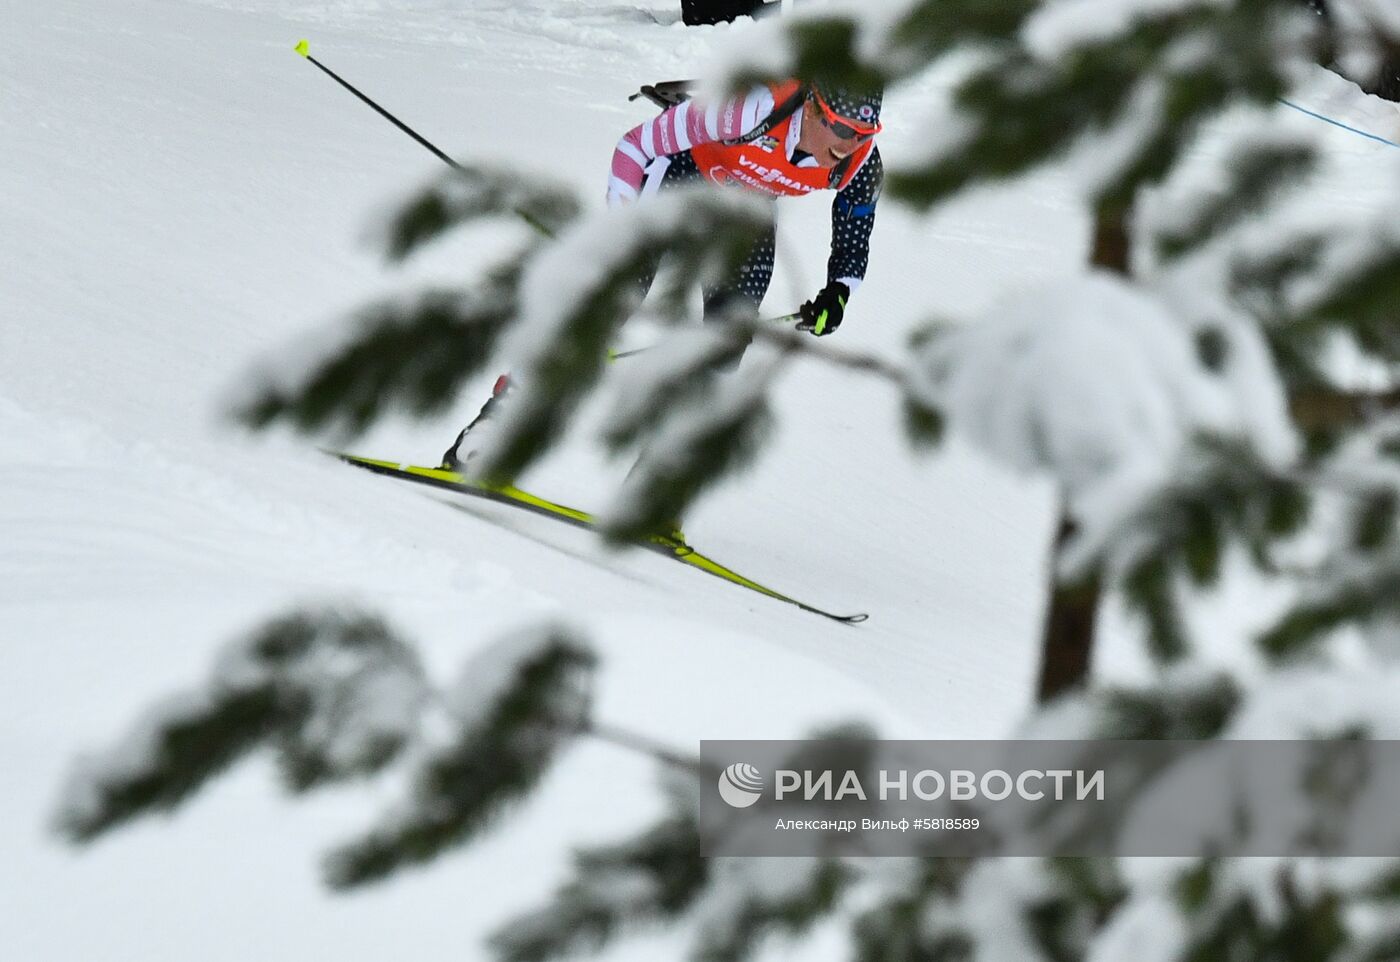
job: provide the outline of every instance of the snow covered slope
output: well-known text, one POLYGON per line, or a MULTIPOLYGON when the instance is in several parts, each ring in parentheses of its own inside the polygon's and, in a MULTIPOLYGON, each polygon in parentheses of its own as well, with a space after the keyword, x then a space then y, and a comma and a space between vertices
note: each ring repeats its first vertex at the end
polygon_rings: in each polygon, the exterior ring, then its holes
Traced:
MULTIPOLYGON (((559 611, 586 626, 607 657, 599 716, 685 747, 701 738, 796 737, 814 722, 861 716, 893 736, 974 737, 1002 734, 1028 702, 1050 495, 953 448, 933 461, 913 461, 891 432, 895 401, 881 388, 816 368, 794 373, 777 398, 784 429, 758 470, 711 495, 686 523, 695 544, 747 574, 832 608, 872 613, 859 629, 833 625, 644 554, 605 554, 585 534, 485 506, 462 511, 321 457, 305 439, 248 439, 223 421, 221 402, 253 362, 378 292, 401 285, 359 240, 376 212, 436 169, 436 162, 291 52, 304 35, 317 54, 452 153, 550 171, 600 199, 611 144, 647 110, 625 98, 641 82, 695 75, 738 26, 683 30, 672 2, 397 0, 8 0, 0 61, 0 261, 4 266, 0 351, 0 761, 8 775, 1 820, 0 957, 29 959, 472 958, 487 927, 544 896, 562 876, 566 845, 621 833, 653 810, 650 767, 604 746, 572 750, 536 801, 472 853, 351 898, 323 895, 314 857, 370 817, 361 791, 286 803, 266 765, 247 766, 166 824, 143 823, 81 855, 67 852, 43 824, 72 753, 102 743, 154 697, 197 679, 222 641, 295 602, 340 598, 386 612, 445 674, 507 627, 559 611), (567 156, 540 155, 541 130, 571 145, 567 156)), ((1002 288, 1082 260, 1085 227, 1055 183, 1047 179, 953 206, 925 222, 882 208, 871 271, 839 338, 853 347, 894 352, 929 307, 951 316, 981 307, 1002 288)), ((771 309, 785 312, 816 291, 825 257, 826 203, 815 198, 787 209, 771 309)), ((599 462, 581 438, 527 479, 531 489, 586 507, 599 504, 622 470, 599 462)), ((418 462, 434 459, 479 399, 464 395, 456 416, 433 424, 385 423, 355 447, 369 454, 418 462)), ((915 134, 919 91, 902 91, 887 106, 886 156, 915 134)), ((437 251, 427 269, 440 274, 498 238, 484 229, 437 251)), ((643 942, 617 954, 654 957, 643 942)))

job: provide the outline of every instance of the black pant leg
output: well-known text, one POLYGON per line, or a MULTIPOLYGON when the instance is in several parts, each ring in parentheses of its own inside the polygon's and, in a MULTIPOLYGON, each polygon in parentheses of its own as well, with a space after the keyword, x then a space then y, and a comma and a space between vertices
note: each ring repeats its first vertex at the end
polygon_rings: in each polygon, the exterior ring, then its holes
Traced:
POLYGON ((739 16, 752 15, 756 9, 762 5, 762 0, 681 0, 681 6, 683 22, 687 25, 705 25, 732 21, 739 16))
MULTIPOLYGON (((666 159, 667 165, 656 190, 670 189, 674 187, 699 182, 702 178, 691 152, 687 150, 666 159)), ((651 288, 660 265, 658 261, 652 268, 637 278, 637 283, 640 294, 644 298, 651 288)))
POLYGON ((756 242, 733 276, 723 284, 707 286, 703 291, 706 320, 726 312, 739 310, 756 315, 770 285, 774 267, 775 251, 775 230, 771 225, 756 242))

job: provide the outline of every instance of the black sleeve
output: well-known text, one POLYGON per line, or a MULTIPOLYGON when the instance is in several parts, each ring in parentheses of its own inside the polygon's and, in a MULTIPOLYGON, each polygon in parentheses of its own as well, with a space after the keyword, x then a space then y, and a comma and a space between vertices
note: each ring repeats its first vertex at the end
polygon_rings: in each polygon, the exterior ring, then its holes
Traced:
POLYGON ((877 145, 873 147, 865 163, 847 185, 837 193, 832 203, 831 220, 831 250, 827 274, 828 283, 845 278, 863 279, 868 265, 869 239, 874 225, 875 213, 883 182, 883 165, 877 145))

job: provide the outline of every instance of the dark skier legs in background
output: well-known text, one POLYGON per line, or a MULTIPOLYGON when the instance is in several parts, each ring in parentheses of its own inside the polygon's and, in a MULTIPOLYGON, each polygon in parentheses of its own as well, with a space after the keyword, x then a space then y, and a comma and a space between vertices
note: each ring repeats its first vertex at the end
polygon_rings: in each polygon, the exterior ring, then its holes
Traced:
POLYGON ((780 9, 781 4, 776 0, 766 3, 761 0, 681 0, 681 6, 683 22, 687 25, 703 25, 730 22, 741 16, 763 16, 780 9))
MULTIPOLYGON (((1400 47, 1392 41, 1382 56, 1381 61, 1372 75, 1367 77, 1360 77, 1343 70, 1336 62, 1324 62, 1323 65, 1355 82, 1366 92, 1400 104, 1400 47)), ((1328 0, 1303 0, 1320 16, 1326 19, 1330 19, 1328 0)), ((1324 60, 1330 60, 1332 53, 1324 55, 1324 60)))

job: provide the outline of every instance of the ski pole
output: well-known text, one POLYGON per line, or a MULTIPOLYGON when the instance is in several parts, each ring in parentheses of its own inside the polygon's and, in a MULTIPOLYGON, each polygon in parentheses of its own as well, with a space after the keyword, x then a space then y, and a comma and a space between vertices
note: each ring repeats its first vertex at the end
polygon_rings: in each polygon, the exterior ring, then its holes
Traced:
MULTIPOLYGON (((613 361, 638 355, 655 349, 657 344, 624 351, 609 350, 607 354, 607 361, 613 361)), ((790 314, 759 319, 759 324, 773 324, 784 323, 798 320, 801 316, 800 312, 795 312, 790 314)))
POLYGON ((1369 139, 1394 147, 1400 147, 1400 144, 1380 136, 1367 132, 1301 106, 1287 99, 1278 98, 1279 102, 1300 112, 1369 139))
MULTIPOLYGON (((295 51, 393 124, 439 159, 458 172, 467 173, 466 169, 436 146, 314 57, 309 53, 309 42, 303 38, 294 47, 295 51)), ((529 213, 517 208, 513 211, 532 227, 548 238, 553 235, 549 228, 529 213)))

